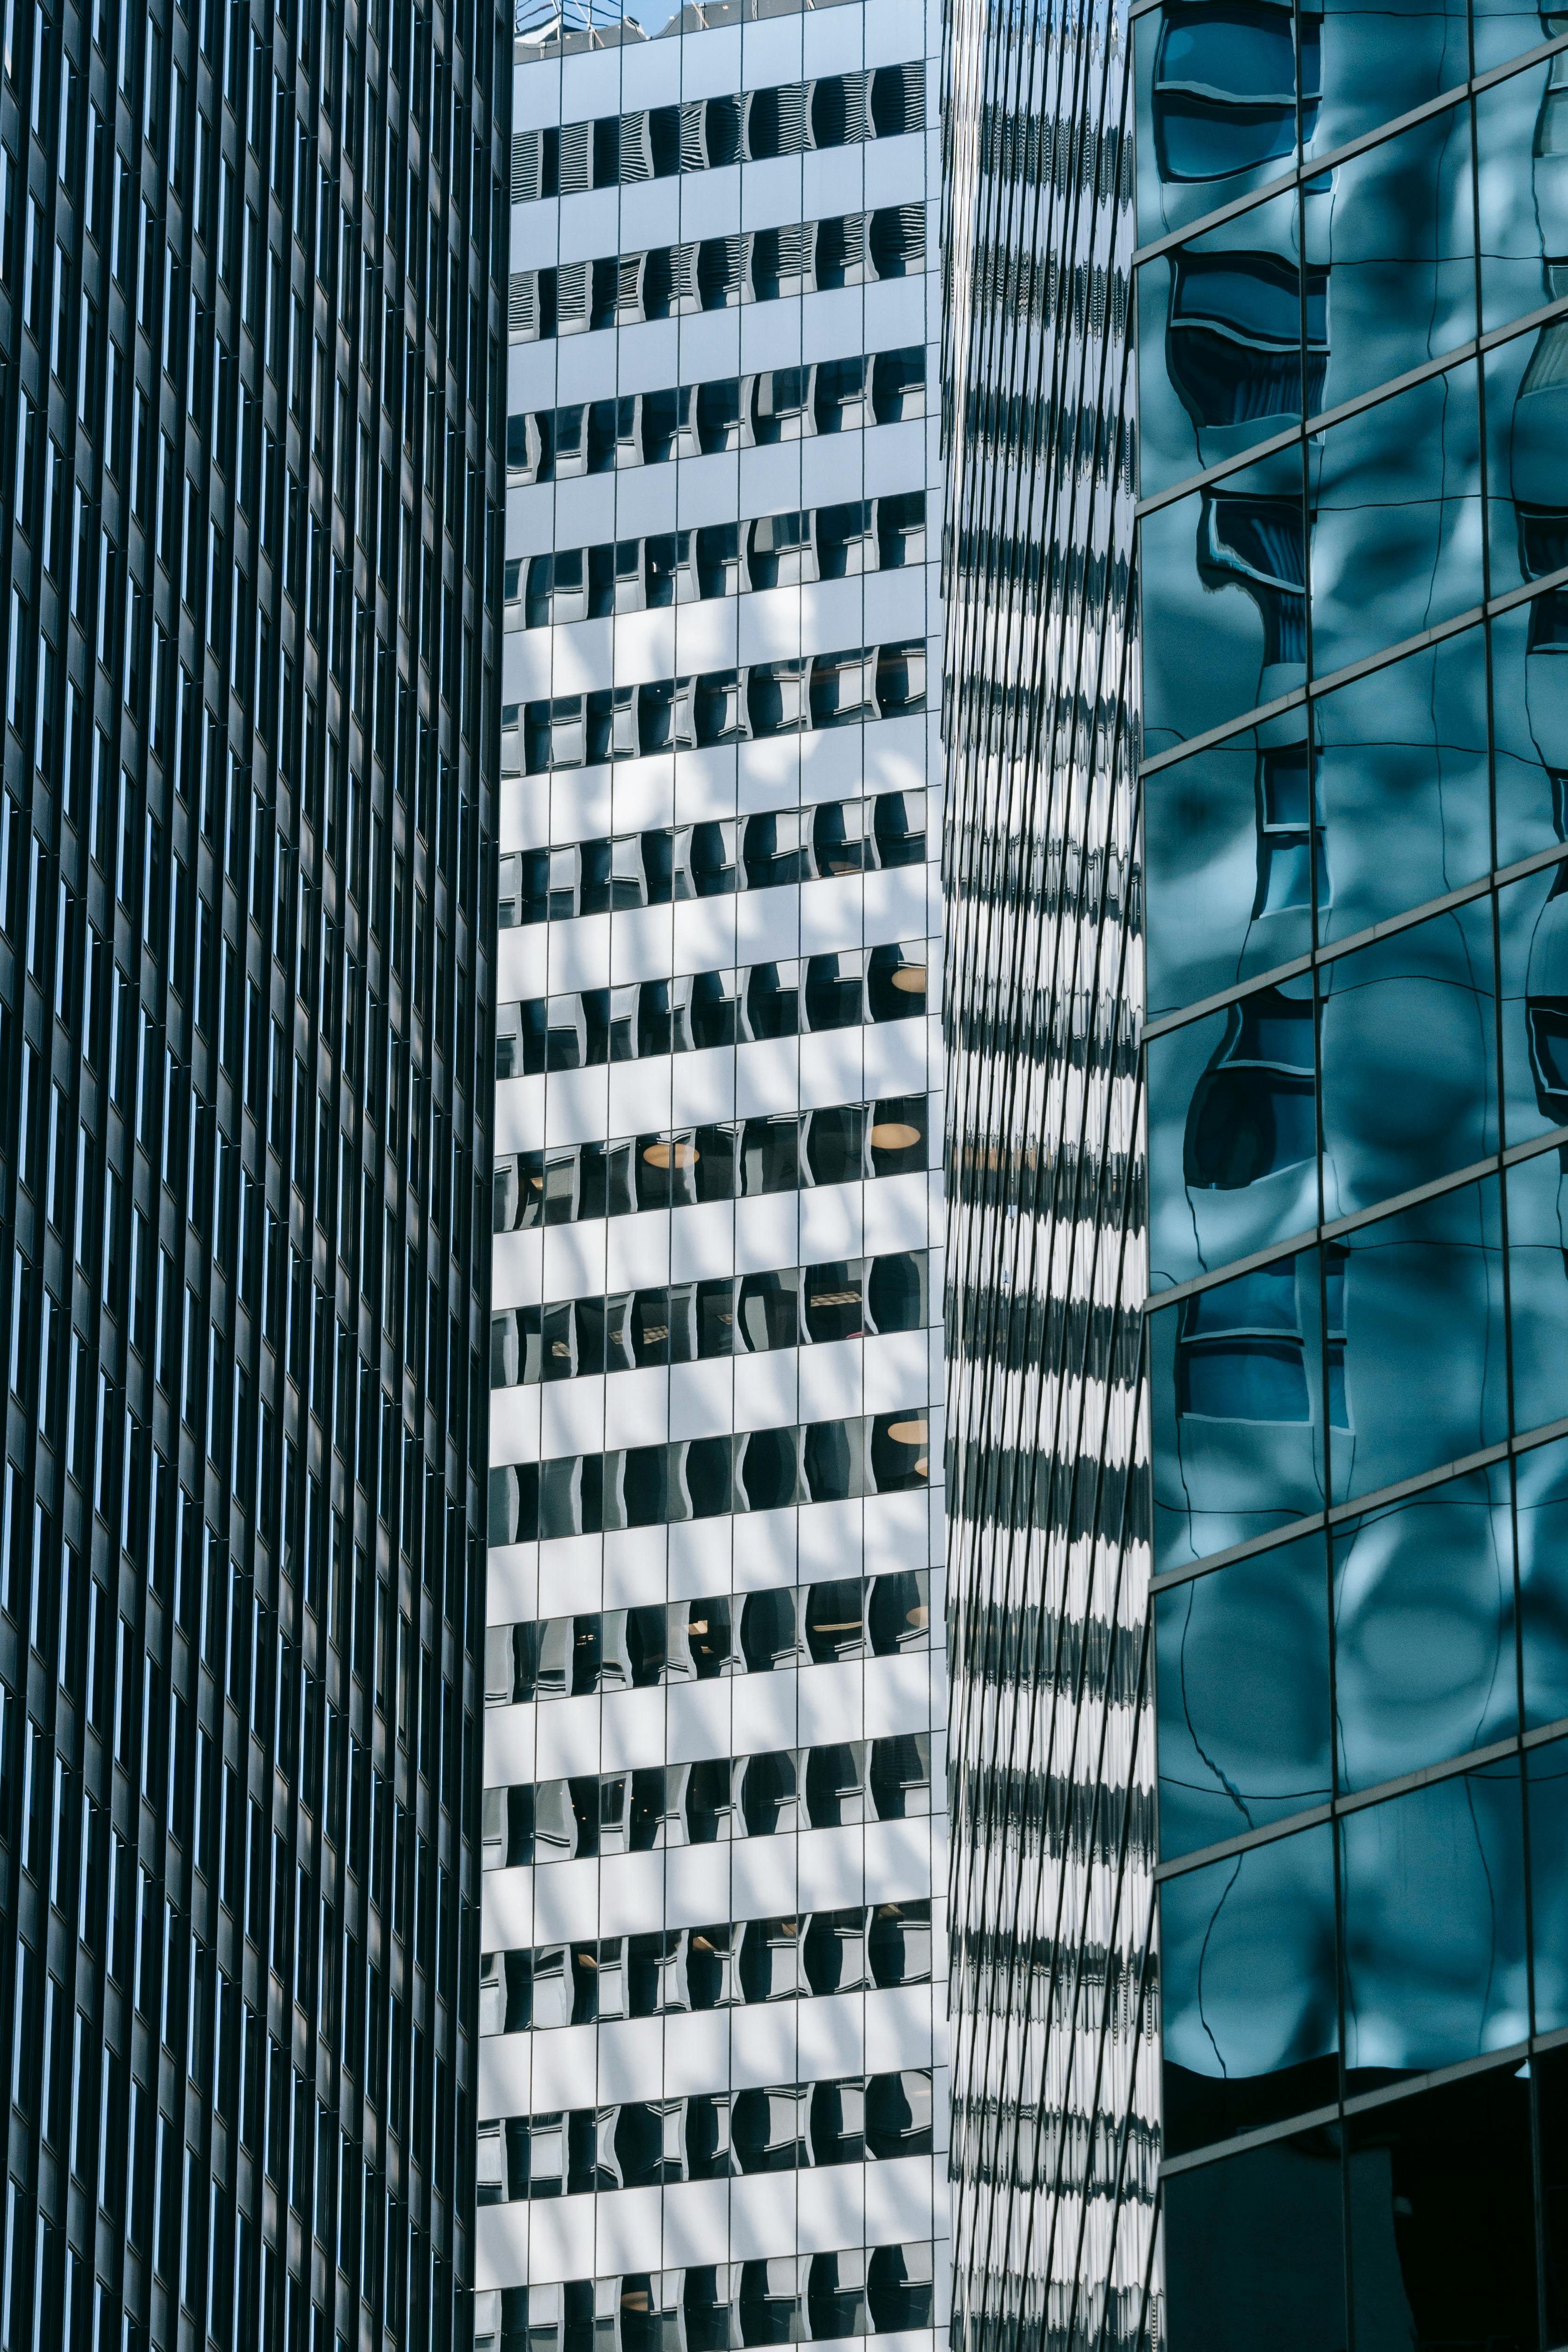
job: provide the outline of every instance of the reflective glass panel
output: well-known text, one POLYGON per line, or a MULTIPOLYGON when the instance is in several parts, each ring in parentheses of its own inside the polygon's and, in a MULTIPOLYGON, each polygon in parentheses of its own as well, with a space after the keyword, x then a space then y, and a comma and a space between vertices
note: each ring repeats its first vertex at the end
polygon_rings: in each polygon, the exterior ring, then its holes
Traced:
POLYGON ((1343 1358, 1343 1402, 1333 1434, 1335 1499, 1372 1491, 1463 1457, 1505 1436, 1507 1407, 1500 1199, 1495 1179, 1433 1198, 1344 1235, 1340 1243, 1343 1287, 1338 1304, 1343 1358))
POLYGON ((1559 1147, 1518 1164, 1508 1172, 1509 1256, 1514 1421, 1519 1431, 1542 1427, 1568 1412, 1568 1153, 1559 1147))
POLYGON ((1337 2091, 1338 2000, 1336 1989, 1333 1828, 1326 1823, 1167 1880, 1160 1894, 1164 2015, 1166 2152, 1170 2156, 1333 2100, 1337 2091))
POLYGON ((1514 1463, 1520 1618, 1524 1720, 1526 1729, 1568 1717, 1568 1442, 1560 1441, 1521 1454, 1514 1463))
POLYGON ((1482 593, 1480 472, 1475 365, 1468 362, 1345 420, 1312 444, 1312 627, 1313 674, 1322 677, 1479 604, 1482 593))
POLYGON ((1155 1601, 1161 1853, 1167 1857, 1196 1850, 1321 1803, 1331 1795, 1327 1574, 1322 1537, 1316 1535, 1166 1590, 1155 1601))
POLYGON ((1322 1507, 1323 1497, 1322 1312, 1318 1298, 1317 1252, 1309 1250, 1207 1290, 1151 1318, 1156 1568, 1169 1569, 1258 1537, 1322 1507))
MULTIPOLYGON (((1558 57, 1504 79, 1478 94, 1476 107, 1481 249, 1487 263, 1481 276, 1482 324, 1488 331, 1536 310, 1564 289, 1548 284, 1545 257, 1568 256, 1568 198, 1565 194, 1562 159, 1568 151, 1568 66, 1558 57)), ((1535 39, 1547 37, 1562 25, 1538 15, 1534 19, 1535 39)))
POLYGON ((1469 341, 1475 333, 1474 211, 1469 109, 1462 105, 1434 115, 1347 160, 1304 191, 1303 217, 1309 282, 1321 273, 1329 320, 1327 365, 1318 411, 1355 397, 1469 341))
POLYGON ((1334 1528, 1335 1714, 1341 1786, 1364 1789, 1511 1735, 1518 1723, 1511 1515, 1507 1464, 1500 1464, 1407 1498, 1334 1528))
POLYGON ((1493 956, 1490 904, 1475 900, 1339 959, 1321 969, 1324 1214, 1331 1218, 1391 1197, 1479 1160, 1496 1148, 1493 956))
POLYGON ((1169 2352, 1249 2352, 1256 2346, 1290 2347, 1290 2352, 1343 2352, 1346 2340, 1343 2180, 1338 2127, 1327 2126, 1267 2143, 1236 2157, 1171 2176, 1164 2185, 1166 2281, 1169 2352))
POLYGON ((1347 2088, 1374 2089, 1401 2074, 1440 2068, 1523 2040, 1529 2030, 1529 1994, 1525 1957, 1523 1825, 1518 1763, 1512 1759, 1359 1810, 1342 1820, 1347 2088))

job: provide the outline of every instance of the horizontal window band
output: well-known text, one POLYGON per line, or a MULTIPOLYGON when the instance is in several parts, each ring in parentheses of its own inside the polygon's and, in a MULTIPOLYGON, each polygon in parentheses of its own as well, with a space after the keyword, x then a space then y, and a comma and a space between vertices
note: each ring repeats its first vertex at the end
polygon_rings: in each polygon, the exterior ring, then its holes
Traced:
POLYGON ((609 1937, 568 1939, 482 1956, 479 2033, 491 2036, 614 2020, 696 2013, 765 2002, 930 1983, 932 1964, 932 1897, 925 1897, 609 1937))
POLYGON ((495 1011, 496 1075, 498 1081, 797 1038, 918 1018, 927 1012, 928 941, 924 939, 709 971, 498 1003, 495 1011))
POLYGON ((514 205, 608 187, 632 187, 659 179, 814 151, 830 151, 917 131, 925 129, 925 61, 916 59, 604 116, 513 132, 510 160, 510 197, 514 205))
POLYGON ((503 578, 504 626, 531 631, 648 610, 661 610, 924 565, 926 559, 926 493, 918 488, 802 510, 792 510, 506 559, 503 578))
POLYGON ((1520 606, 1568 586, 1568 566, 1564 566, 1333 673, 1324 676, 1140 762, 1137 772, 1140 780, 1157 773, 1256 728, 1450 639, 1520 606))
POLYGON ((1336 2126, 1343 2119, 1373 2114, 1428 2091, 1492 2073, 1515 2072, 1532 2059, 1568 2046, 1568 2029, 1557 2029, 1442 2068, 1411 2074, 1397 2082, 1369 2092, 1354 2094, 1336 2104, 1321 2106, 1279 2122, 1265 2125, 1162 2162, 1159 2172, 1162 2181, 1308 2133, 1336 2126))
POLYGON ((490 1383, 492 1391, 591 1376, 925 1329, 929 1317, 928 1254, 921 1251, 719 1276, 493 1311, 490 1383))
POLYGON ((853 1182, 926 1171, 934 1096, 923 1093, 785 1114, 764 1114, 743 1119, 498 1156, 493 1171, 493 1234, 853 1182))
POLYGON ((737 231, 660 247, 510 271, 508 285, 508 340, 513 342, 546 341, 577 332, 591 332, 919 275, 927 270, 926 202, 922 200, 766 229, 737 231))
POLYGON ((489 1708, 653 1687, 669 1687, 754 1674, 925 1652, 930 1647, 930 1569, 920 1568, 663 1602, 489 1626, 485 1643, 485 1705, 489 1708))
POLYGON ((1452 1192, 1535 1159, 1551 1150, 1568 1148, 1568 1126, 1563 1126, 1416 1188, 1278 1242, 1208 1273, 1150 1295, 1145 1309, 1151 1316, 1252 1272, 1452 1192))
POLYGON ((501 773, 536 775, 705 747, 777 738, 923 712, 926 706, 926 640, 923 637, 871 646, 502 706, 501 773))
POLYGON ((478 2126, 477 2204, 489 2204, 861 2163, 932 2155, 933 2071, 917 2067, 882 2074, 615 2104, 483 2122, 478 2126))
POLYGON ((922 418, 925 415, 926 352, 924 343, 863 354, 536 410, 513 413, 507 423, 507 484, 539 484, 641 466, 922 418))
POLYGON ((921 1402, 885 1412, 663 1443, 489 1468, 489 1544, 534 1543, 568 1536, 658 1527, 821 1502, 858 1500, 883 1494, 927 1491, 930 1485, 930 1422, 936 1408, 921 1402))
POLYGON ((676 1764, 643 1767, 485 1789, 483 1799, 483 1868, 485 1872, 796 1833, 803 1831, 928 1818, 932 1810, 931 1732, 918 1731, 676 1764))
POLYGON ((1336 1820, 1341 1820, 1426 1787, 1437 1785, 1568 1738, 1568 1717, 1459 1756, 1417 1769, 1367 1790, 1345 1793, 1277 1822, 1272 1822, 1192 1853, 1157 1864, 1154 1875, 1159 1885, 1336 1820))
POLYGON ((1468 904, 1568 859, 1568 842, 1559 842, 1506 867, 1495 869, 1451 891, 1333 941, 1327 942, 1266 972, 1189 1005, 1145 1022, 1141 1034, 1145 1045, 1316 968, 1323 967, 1463 905, 1468 904))
POLYGON ((585 916, 664 905, 925 865, 935 816, 930 792, 919 789, 800 803, 769 811, 549 845, 500 856, 498 929, 528 928, 585 916))
POLYGON ((1438 377, 1525 334, 1568 317, 1567 298, 1540 308, 1502 327, 1496 328, 1369 390, 1259 442, 1244 454, 1221 461, 1138 503, 1134 515, 1139 521, 1260 462, 1333 429, 1337 425, 1384 404, 1409 390, 1438 377))
MULTIPOLYGON (((475 2291, 475 2352, 593 2352, 608 2336, 626 2352, 657 2352, 675 2342, 717 2345, 842 2339, 931 2326, 936 2317, 936 2245, 925 2240, 601 2277, 475 2291)), ((735 0, 706 0, 710 9, 735 0)))
MULTIPOLYGON (((1224 227, 1259 205, 1275 199, 1385 144, 1424 121, 1437 118, 1469 99, 1540 67, 1568 47, 1568 37, 1557 36, 1479 75, 1470 77, 1425 102, 1320 156, 1305 157, 1271 181, 1135 250, 1131 265, 1135 269, 1195 237, 1224 227)), ((1164 5, 1166 0, 1143 0, 1129 12, 1133 20, 1164 5)))
MULTIPOLYGON (((514 61, 519 65, 624 46, 630 19, 597 20, 591 7, 581 24, 575 24, 560 11, 556 0, 514 0, 514 61)), ((803 13, 809 0, 685 0, 685 5, 696 12, 688 18, 684 8, 677 8, 661 32, 648 37, 638 27, 637 39, 674 37, 687 30, 718 29, 803 13)), ((815 7, 846 5, 849 0, 810 0, 815 7)))
POLYGON ((1390 1507, 1403 1500, 1492 1465, 1529 1453, 1568 1435, 1568 1417, 1529 1431, 1332 1508, 1305 1516, 1246 1542, 1151 1579, 1151 1596, 1297 1541, 1304 1537, 1390 1507))

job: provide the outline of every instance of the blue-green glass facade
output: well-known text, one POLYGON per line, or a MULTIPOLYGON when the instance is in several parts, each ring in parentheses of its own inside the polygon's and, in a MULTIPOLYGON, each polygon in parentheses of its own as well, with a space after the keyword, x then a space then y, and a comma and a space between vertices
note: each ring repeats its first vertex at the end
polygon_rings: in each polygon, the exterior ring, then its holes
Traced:
POLYGON ((1153 1568, 1163 2082, 1163 2249, 1149 2317, 1177 2352, 1270 2343, 1318 2352, 1458 2341, 1549 2346, 1568 2336, 1568 16, 1488 8, 1171 5, 1134 12, 1141 597, 1153 1568))
POLYGON ((1539 2352, 1568 2333, 1568 15, 1489 4, 1301 5, 1301 0, 1155 0, 1144 6, 951 0, 946 64, 947 1340, 955 2326, 964 2346, 1375 2352, 1464 2346, 1539 2352))

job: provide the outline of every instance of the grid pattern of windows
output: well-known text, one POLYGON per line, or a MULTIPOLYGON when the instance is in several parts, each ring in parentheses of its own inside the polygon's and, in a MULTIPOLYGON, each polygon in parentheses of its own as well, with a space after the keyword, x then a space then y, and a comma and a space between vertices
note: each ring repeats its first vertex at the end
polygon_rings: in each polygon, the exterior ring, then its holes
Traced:
POLYGON ((497 1141, 485 1753, 478 2340, 713 2347, 907 2330, 926 2352, 946 2304, 940 1346, 934 950, 936 545, 943 504, 925 392, 936 310, 927 257, 925 21, 898 0, 768 15, 707 0, 664 41, 603 23, 581 47, 517 44, 497 982, 497 1141))
POLYGON ((515 133, 511 152, 511 199, 515 203, 637 183, 686 173, 919 131, 925 129, 925 65, 923 59, 847 75, 837 75, 515 133))
POLYGON ((1367 2341, 1369 2278, 1416 2335, 1448 2326, 1536 2346, 1563 2336, 1563 1903, 1561 1827, 1568 1683, 1562 1637, 1565 1280, 1560 971, 1568 749, 1563 684, 1568 241, 1553 159, 1568 69, 1560 19, 1471 8, 1381 25, 1329 9, 1246 55, 1223 47, 1223 8, 1155 9, 1136 23, 1143 581, 1153 1432, 1167 2324, 1173 2348, 1211 2342, 1239 2305, 1266 2330, 1287 2308, 1312 2342, 1367 2341), (1217 2251, 1277 2196, 1291 2200, 1307 2306, 1272 2263, 1228 2273, 1217 2251))
POLYGON ((513 341, 548 340, 643 321, 662 320, 905 277, 925 269, 925 216, 924 205, 903 205, 687 241, 664 247, 511 272, 507 325, 513 341))
POLYGON ((840 2339, 885 2332, 927 2329, 939 2323, 936 2294, 938 2246, 927 2241, 615 2276, 511 2289, 482 2300, 476 2352, 586 2352, 605 2345, 618 2352, 659 2352, 682 2344, 724 2352, 730 2347, 840 2339))
POLYGON ((810 434, 846 431, 918 418, 925 414, 925 350, 917 346, 783 368, 510 415, 507 422, 508 482, 545 481, 796 439, 810 434))
POLYGON ((910 1252, 734 1276, 502 1310, 491 1316, 491 1384, 494 1389, 859 1338, 867 1333, 924 1328, 929 1319, 928 1253, 910 1252))
POLYGON ((484 7, 16 0, 0 40, 0 427, 7 523, 0 553, 5 683, 0 848, 0 1299, 6 1362, 0 1548, 0 2039, 10 2133, 0 2241, 0 2336, 9 2346, 453 2346, 466 2331, 477 2060, 487 1234, 506 392, 507 26, 484 7))
POLYGON ((927 1899, 806 1914, 536 1947, 485 1955, 480 2021, 485 2033, 512 2033, 627 2017, 684 2014, 744 2004, 928 1982, 932 1967, 932 1903, 927 1899))

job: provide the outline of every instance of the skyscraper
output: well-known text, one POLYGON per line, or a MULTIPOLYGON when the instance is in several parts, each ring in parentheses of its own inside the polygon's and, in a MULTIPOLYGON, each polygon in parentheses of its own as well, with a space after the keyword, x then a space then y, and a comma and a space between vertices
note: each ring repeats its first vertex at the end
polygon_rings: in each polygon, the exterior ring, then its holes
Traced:
POLYGON ((716 2347, 888 2333, 924 2342, 945 2314, 940 1076, 933 1015, 936 971, 936 537, 935 20, 907 0, 860 0, 809 13, 714 0, 671 18, 520 18, 514 92, 486 1765, 476 2335, 491 2349, 716 2347))
POLYGON ((1564 985, 1568 237, 1562 158, 1568 23, 1531 10, 1155 3, 1029 21, 961 9, 949 47, 952 887, 954 1725, 956 1886, 982 1885, 988 1972, 954 1961, 957 2315, 1049 2329, 1054 2341, 1355 2347, 1458 2339, 1552 2344, 1568 2328, 1564 1597, 1564 985), (970 1631, 1003 1588, 1029 1638, 983 1675, 970 1631))
POLYGON ((505 444, 502 236, 509 28, 479 7, 9 3, 0 22, 0 394, 5 455, 4 799, 0 805, 0 1210, 8 1379, 0 1551, 0 1854, 7 2138, 0 2341, 21 2347, 447 2345, 465 2328, 470 2273, 486 1398, 483 1372, 496 781, 499 761, 499 525, 505 444))

